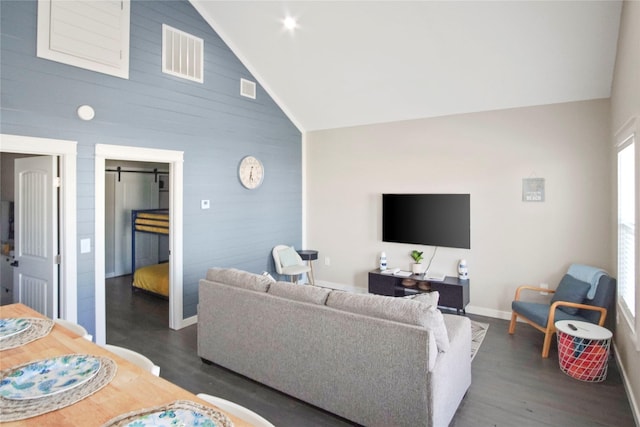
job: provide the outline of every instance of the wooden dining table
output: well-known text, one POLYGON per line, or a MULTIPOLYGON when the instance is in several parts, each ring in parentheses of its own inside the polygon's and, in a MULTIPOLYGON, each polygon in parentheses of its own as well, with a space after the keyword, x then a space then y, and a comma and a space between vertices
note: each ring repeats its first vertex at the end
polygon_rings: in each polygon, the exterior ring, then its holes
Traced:
MULTIPOLYGON (((69 406, 37 416, 17 421, 2 423, 3 427, 26 426, 100 426, 121 415, 144 409, 157 407, 181 400, 191 401, 205 406, 214 408, 228 417, 236 427, 246 427, 250 424, 206 402, 190 392, 162 378, 156 376, 61 326, 56 324, 46 336, 18 347, 0 351, 0 370, 4 370, 38 360, 69 354, 87 354, 97 356, 105 356, 117 363, 117 372, 108 384, 93 394, 69 406)), ((20 318, 25 317, 46 318, 23 304, 0 305, 0 318, 20 318)))

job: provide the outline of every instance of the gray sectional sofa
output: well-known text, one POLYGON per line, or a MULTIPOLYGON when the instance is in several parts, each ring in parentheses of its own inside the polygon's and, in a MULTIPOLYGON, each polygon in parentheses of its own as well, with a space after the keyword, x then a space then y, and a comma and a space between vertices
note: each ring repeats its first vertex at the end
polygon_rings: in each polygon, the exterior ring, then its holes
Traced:
POLYGON ((198 355, 204 360, 215 363, 299 399, 365 426, 448 426, 471 382, 471 364, 470 357, 471 331, 469 318, 444 314, 431 304, 409 299, 342 292, 314 286, 275 282, 267 277, 233 269, 210 269, 199 284, 198 327, 198 355))

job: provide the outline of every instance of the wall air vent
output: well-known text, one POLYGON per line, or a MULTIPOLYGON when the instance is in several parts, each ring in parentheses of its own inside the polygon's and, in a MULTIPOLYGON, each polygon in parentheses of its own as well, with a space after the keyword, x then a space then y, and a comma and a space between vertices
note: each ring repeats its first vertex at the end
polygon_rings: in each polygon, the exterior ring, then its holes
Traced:
POLYGON ((182 78, 198 82, 203 83, 203 54, 204 40, 192 35, 163 24, 162 72, 182 78))
POLYGON ((248 80, 244 79, 241 78, 240 91, 241 95, 252 99, 256 99, 256 83, 248 80))

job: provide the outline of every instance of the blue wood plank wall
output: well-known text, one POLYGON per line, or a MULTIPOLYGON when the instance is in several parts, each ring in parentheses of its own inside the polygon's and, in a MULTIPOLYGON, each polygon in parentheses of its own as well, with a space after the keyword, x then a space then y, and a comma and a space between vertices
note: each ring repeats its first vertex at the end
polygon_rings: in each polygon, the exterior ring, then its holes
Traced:
MULTIPOLYGON (((131 4, 130 78, 126 80, 42 59, 36 57, 37 2, 33 1, 0 1, 0 91, 1 133, 78 141, 77 188, 78 239, 94 238, 94 163, 95 143, 144 147, 184 151, 184 318, 196 315, 198 281, 210 266, 234 267, 256 272, 273 271, 270 249, 279 242, 300 246, 302 229, 301 133, 258 84, 256 101, 239 95, 240 77, 256 81, 233 53, 186 0, 166 1, 133 0, 131 4), (204 85, 161 73, 161 27, 163 23, 205 39, 204 85), (262 159, 266 171, 264 183, 258 190, 250 191, 243 188, 236 177, 239 160, 248 153, 262 159), (93 105, 97 118, 89 122, 78 120, 76 108, 83 104, 93 105), (200 210, 200 199, 211 199, 211 210, 200 210)), ((78 320, 90 329, 94 322, 94 254, 78 254, 78 320)))

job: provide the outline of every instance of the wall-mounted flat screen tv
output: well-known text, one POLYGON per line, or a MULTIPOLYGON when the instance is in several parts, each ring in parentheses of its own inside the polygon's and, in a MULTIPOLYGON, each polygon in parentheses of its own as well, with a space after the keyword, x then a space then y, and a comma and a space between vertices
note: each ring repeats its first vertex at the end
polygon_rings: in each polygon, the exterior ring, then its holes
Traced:
POLYGON ((382 239, 386 242, 404 243, 470 249, 470 194, 382 194, 382 239))

